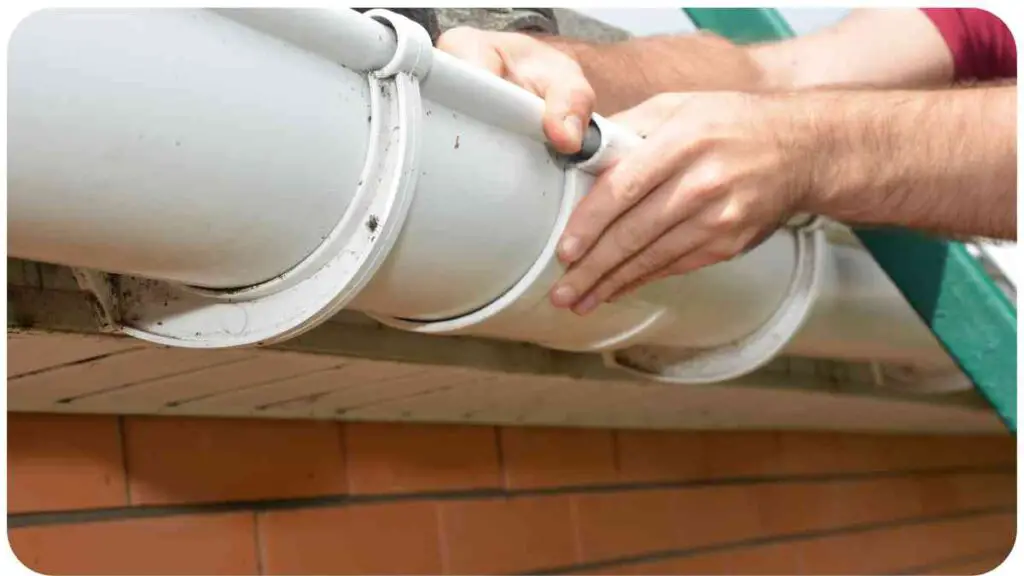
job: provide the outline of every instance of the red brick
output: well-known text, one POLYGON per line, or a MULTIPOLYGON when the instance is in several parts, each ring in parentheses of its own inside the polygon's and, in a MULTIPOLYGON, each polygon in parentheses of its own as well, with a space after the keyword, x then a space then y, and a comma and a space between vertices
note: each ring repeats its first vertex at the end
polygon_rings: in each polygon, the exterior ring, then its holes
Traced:
POLYGON ((706 434, 701 432, 631 431, 618 431, 617 438, 620 478, 624 482, 643 482, 676 481, 706 478, 707 474, 706 434))
POLYGON ((774 483, 752 486, 751 490, 756 492, 761 503, 760 509, 766 537, 827 528, 849 523, 840 515, 843 509, 842 502, 836 500, 840 495, 836 485, 808 482, 798 483, 774 483))
POLYGON ((917 480, 926 515, 934 515, 952 512, 1002 506, 1013 506, 1016 500, 1016 483, 1014 474, 990 473, 966 473, 953 475, 922 476, 917 480))
POLYGON ((923 515, 923 505, 917 479, 912 477, 890 477, 892 478, 870 479, 836 483, 836 497, 844 499, 844 508, 841 516, 851 523, 872 523, 915 518, 923 515))
POLYGON ((798 569, 798 559, 795 545, 788 543, 781 543, 740 549, 718 554, 724 557, 726 569, 725 574, 734 575, 761 575, 765 576, 774 575, 788 575, 795 574, 798 569))
POLYGON ((557 496, 443 502, 441 506, 441 521, 446 573, 471 574, 522 572, 573 564, 578 561, 575 544, 569 497, 557 496))
POLYGON ((953 559, 986 552, 994 552, 1002 550, 1009 552, 1014 545, 1016 534, 1016 515, 1009 513, 985 515, 930 523, 923 526, 921 539, 934 548, 941 551, 941 559, 953 559))
POLYGON ((983 508, 1005 506, 1012 506, 1016 505, 1017 487, 1016 475, 1012 473, 979 473, 958 475, 956 482, 960 485, 960 489, 970 495, 968 507, 975 508, 983 508))
POLYGON ((746 541, 764 536, 759 511, 758 494, 747 486, 712 486, 692 489, 659 490, 600 494, 576 495, 578 529, 584 561, 605 560, 652 552, 699 548, 711 545, 746 541))
POLYGON ((339 494, 345 492, 345 471, 338 425, 327 422, 305 421, 141 417, 127 419, 125 431, 132 504, 159 504, 289 498, 339 494))
POLYGON ((325 508, 270 512, 259 515, 258 525, 263 551, 264 572, 280 574, 439 574, 442 568, 439 547, 437 508, 433 502, 397 503, 359 505, 337 508, 325 508))
POLYGON ((778 433, 778 460, 772 473, 782 475, 819 475, 839 473, 849 471, 844 460, 845 455, 839 448, 839 434, 824 432, 787 432, 778 433))
POLYGON ((841 527, 917 517, 922 514, 921 501, 915 478, 887 478, 874 480, 772 483, 751 487, 758 494, 765 531, 773 535, 841 527))
POLYGON ((785 543, 774 545, 732 549, 720 552, 680 556, 652 562, 614 566, 598 573, 613 575, 617 574, 658 576, 663 575, 692 575, 762 576, 789 575, 797 573, 798 566, 795 548, 792 544, 785 543))
POLYGON ((896 468, 893 464, 885 447, 888 439, 884 435, 874 434, 844 434, 836 434, 835 443, 835 450, 840 454, 841 470, 848 472, 871 472, 889 470, 896 468))
POLYGON ((127 504, 126 483, 117 418, 107 416, 73 416, 9 413, 8 418, 8 512, 12 513, 123 506, 127 504))
POLYGON ((688 549, 755 539, 764 535, 759 509, 758 493, 745 486, 714 486, 701 488, 580 495, 576 497, 581 545, 585 561, 594 561, 633 556, 635 554, 684 548, 688 549))
POLYGON ((875 556, 878 552, 865 547, 866 533, 854 533, 836 536, 803 540, 798 542, 798 554, 800 561, 800 573, 811 575, 873 574, 882 571, 889 567, 878 561, 875 556))
POLYGON ((447 491, 500 487, 501 483, 497 454, 496 432, 493 427, 450 425, 419 425, 376 423, 353 423, 347 425, 345 434, 348 460, 349 488, 352 493, 389 493, 447 491))
MULTIPOLYGON (((977 576, 990 573, 1000 569, 1007 558, 1007 555, 1001 554, 988 554, 971 558, 942 564, 939 566, 927 571, 926 574, 931 574, 945 576, 977 576)), ((1008 572, 1007 568, 998 573, 1002 574, 1004 571, 1008 572)))
POLYGON ((1016 462, 1016 444, 1014 436, 1004 435, 955 435, 951 436, 938 436, 932 437, 933 443, 937 449, 941 448, 948 456, 947 464, 963 466, 1013 466, 1016 462))
POLYGON ((941 435, 914 435, 894 434, 886 437, 884 449, 889 463, 888 470, 922 470, 992 464, 989 438, 977 436, 941 435))
POLYGON ((781 449, 778 434, 770 432, 752 431, 730 431, 728 432, 709 432, 706 436, 705 443, 708 476, 715 478, 723 478, 777 476, 786 474, 779 463, 781 449))
POLYGON ((953 553, 953 541, 932 538, 933 533, 928 524, 914 524, 873 530, 865 532, 859 541, 864 551, 869 553, 876 572, 908 574, 916 567, 949 558, 953 553))
POLYGON ((1016 467, 1017 458, 1016 435, 997 435, 988 437, 979 438, 980 442, 972 447, 972 451, 979 459, 983 464, 1000 465, 1006 465, 1016 467))
POLYGON ((577 529, 583 561, 593 561, 658 551, 675 549, 685 542, 687 533, 686 524, 697 520, 680 515, 679 499, 675 490, 647 490, 643 491, 577 495, 573 497, 576 514, 577 529))
MULTIPOLYGON (((718 552, 698 553, 644 563, 615 565, 590 573, 605 574, 725 574, 731 575, 806 574, 812 575, 829 574, 909 573, 918 566, 943 563, 950 559, 969 556, 996 546, 1010 547, 1014 518, 1012 514, 998 515, 853 532, 823 537, 811 537, 794 541, 732 548, 718 552)), ((690 542, 681 548, 693 547, 690 542)), ((989 568, 996 562, 990 559, 989 568)))
POLYGON ((219 515, 186 515, 169 517, 16 528, 9 531, 9 541, 17 557, 28 567, 37 572, 47 574, 257 574, 257 561, 252 513, 219 515))
POLYGON ((802 572, 806 574, 822 574, 911 573, 920 566, 944 564, 949 560, 973 555, 981 551, 992 550, 992 546, 1004 541, 990 529, 999 525, 992 522, 992 517, 971 518, 887 528, 798 541, 802 572))
POLYGON ((611 568, 605 573, 609 575, 618 574, 642 576, 683 575, 699 575, 703 576, 722 575, 732 575, 727 566, 728 558, 719 554, 706 555, 702 554, 691 556, 684 556, 666 559, 647 563, 626 565, 618 568, 611 568))
POLYGON ((759 493, 746 486, 711 486, 692 489, 678 490, 675 495, 675 511, 683 534, 682 547, 689 548, 742 541, 762 537, 764 533, 760 511, 759 493))
POLYGON ((606 431, 565 428, 501 428, 500 433, 506 488, 517 489, 599 484, 614 482, 616 474, 612 432, 606 431))

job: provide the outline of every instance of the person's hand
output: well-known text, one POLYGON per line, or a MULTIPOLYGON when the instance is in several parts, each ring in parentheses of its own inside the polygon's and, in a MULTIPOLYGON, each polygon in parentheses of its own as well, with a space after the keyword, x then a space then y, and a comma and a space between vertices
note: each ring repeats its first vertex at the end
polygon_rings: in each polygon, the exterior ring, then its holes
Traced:
POLYGON ((438 39, 437 48, 489 71, 535 94, 545 100, 543 123, 544 133, 557 151, 567 154, 578 152, 582 145, 583 130, 588 124, 595 102, 595 94, 576 61, 568 55, 532 37, 520 33, 487 31, 466 27, 457 27, 447 31, 438 39))
POLYGON ((799 102, 784 96, 760 96, 737 93, 705 92, 660 95, 610 119, 646 138, 600 176, 572 214, 559 244, 559 258, 570 267, 562 279, 551 289, 552 304, 585 315, 604 301, 614 300, 652 280, 693 270, 735 257, 764 240, 802 206, 810 188, 819 146, 803 122, 799 102))

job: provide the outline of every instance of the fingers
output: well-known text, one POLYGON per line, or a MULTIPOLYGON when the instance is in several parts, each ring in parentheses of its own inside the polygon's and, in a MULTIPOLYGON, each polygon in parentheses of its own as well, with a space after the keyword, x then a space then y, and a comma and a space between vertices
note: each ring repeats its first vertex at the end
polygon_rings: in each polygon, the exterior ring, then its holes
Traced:
POLYGON ((609 302, 615 302, 630 295, 643 286, 673 276, 682 275, 721 262, 717 255, 707 252, 702 246, 679 258, 656 271, 636 279, 619 289, 604 301, 609 302))
POLYGON ((638 276, 664 266, 678 255, 674 250, 687 248, 680 233, 665 234, 690 219, 705 203, 703 196, 688 194, 679 185, 683 175, 677 173, 659 186, 642 201, 612 223, 596 242, 593 248, 573 265, 552 291, 552 303, 557 306, 590 309, 589 305, 578 303, 583 295, 599 294, 597 304, 612 294, 612 290, 595 291, 595 286, 607 284, 610 276, 616 278, 614 290, 634 279, 617 277, 624 272, 638 276), (679 242, 679 246, 672 246, 672 241, 679 242), (643 270, 634 270, 641 263, 643 270))
POLYGON ((521 34, 485 31, 459 26, 448 31, 438 39, 437 48, 502 77, 544 99, 545 110, 542 122, 545 135, 557 151, 566 154, 578 152, 582 146, 582 140, 596 101, 596 96, 579 65, 569 56, 538 40, 521 34))
POLYGON ((704 246, 681 257, 667 267, 667 271, 666 275, 682 275, 687 274, 708 266, 716 264, 722 261, 722 257, 714 251, 708 250, 704 246))
POLYGON ((572 309, 576 314, 587 314, 600 304, 609 300, 625 289, 634 289, 642 285, 642 280, 656 274, 676 261, 701 247, 708 239, 708 234, 698 226, 688 222, 683 222, 656 240, 637 254, 631 256, 624 262, 603 276, 572 309))
MULTIPOLYGON (((605 302, 614 302, 629 295, 645 285, 671 276, 682 275, 730 259, 730 248, 734 243, 719 241, 711 241, 703 244, 690 252, 679 257, 669 264, 654 272, 643 275, 615 291, 605 302)), ((773 234, 776 229, 770 228, 756 235, 747 250, 753 249, 773 234)))
POLYGON ((492 33, 468 27, 456 27, 447 31, 439 37, 436 44, 437 48, 453 56, 504 78, 507 73, 504 63, 499 53, 494 48, 494 41, 492 33))
POLYGON ((501 46, 496 49, 502 55, 508 69, 508 79, 542 97, 546 103, 543 119, 543 129, 546 136, 556 150, 565 154, 573 154, 581 149, 584 130, 588 124, 596 101, 595 93, 577 63, 567 56, 533 39, 527 39, 540 45, 530 50, 520 50, 518 56, 513 57, 501 46))
POLYGON ((689 143, 684 140, 672 141, 672 130, 659 130, 599 177, 591 189, 573 210, 562 236, 557 255, 566 264, 573 264, 589 252, 611 224, 644 198, 656 187, 672 175, 689 152, 689 143))
POLYGON ((610 303, 615 302, 625 297, 630 295, 643 286, 673 275, 669 265, 655 272, 637 279, 620 289, 605 301, 610 303))
POLYGON ((595 102, 595 93, 581 73, 564 76, 562 81, 549 82, 546 86, 544 95, 545 103, 545 112, 543 122, 544 133, 556 150, 564 154, 577 153, 581 148, 585 128, 588 126, 595 102))
POLYGON ((722 235, 714 226, 708 224, 707 213, 713 213, 715 206, 705 209, 700 215, 686 219, 643 249, 601 277, 579 302, 572 307, 577 314, 587 314, 603 302, 615 302, 646 284, 669 276, 686 274, 707 266, 735 258, 756 247, 773 234, 776 228, 746 228, 722 235))

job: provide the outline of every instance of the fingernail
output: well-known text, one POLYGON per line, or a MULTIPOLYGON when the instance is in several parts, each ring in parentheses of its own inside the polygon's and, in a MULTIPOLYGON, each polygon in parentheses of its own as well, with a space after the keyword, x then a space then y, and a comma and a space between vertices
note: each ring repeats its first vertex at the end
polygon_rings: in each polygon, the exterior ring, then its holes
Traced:
POLYGON ((589 295, 577 306, 573 309, 575 313, 581 315, 585 315, 592 311, 599 303, 598 299, 593 295, 589 295))
POLYGON ((552 299, 555 306, 563 308, 570 306, 576 299, 576 295, 575 291, 571 286, 565 285, 557 286, 552 293, 552 299))
POLYGON ((567 135, 571 138, 574 143, 581 143, 582 139, 582 125, 580 119, 575 116, 567 116, 563 122, 567 135))
POLYGON ((571 236, 563 238, 559 247, 559 257, 563 262, 570 263, 576 260, 580 256, 579 252, 580 248, 580 242, 578 238, 571 236))

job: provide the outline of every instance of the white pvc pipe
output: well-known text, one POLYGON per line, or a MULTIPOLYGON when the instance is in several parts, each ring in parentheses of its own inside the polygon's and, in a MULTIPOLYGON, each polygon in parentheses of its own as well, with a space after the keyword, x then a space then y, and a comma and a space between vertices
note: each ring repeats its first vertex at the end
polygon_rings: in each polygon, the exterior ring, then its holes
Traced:
MULTIPOLYGON (((404 329, 437 334, 467 334, 535 342, 557 349, 606 352, 645 346, 694 351, 745 347, 751 335, 802 301, 813 307, 799 334, 768 333, 793 354, 945 366, 949 359, 863 249, 834 247, 808 261, 807 244, 783 230, 743 257, 684 276, 666 279, 582 319, 550 305, 545 292, 562 271, 554 255, 555 243, 572 207, 595 177, 568 165, 543 143, 541 99, 435 50, 426 72, 410 69, 384 81, 373 75, 404 53, 415 62, 420 48, 399 30, 399 41, 385 25, 348 10, 273 10, 39 11, 22 22, 9 44, 9 248, 11 255, 165 281, 157 287, 137 281, 147 297, 121 295, 128 333, 177 346, 214 346, 262 343, 307 329, 343 304, 404 329), (809 293, 792 292, 801 269, 825 265, 809 293), (208 288, 256 288, 220 294, 188 292, 177 282, 208 288), (380 170, 400 165, 401 175, 380 170)), ((599 166, 629 137, 605 122, 602 152, 587 166, 599 166)))
POLYGON ((204 10, 53 10, 36 12, 21 21, 8 44, 8 167, 9 253, 19 257, 179 281, 210 287, 235 287, 258 283, 282 273, 313 250, 345 211, 364 161, 369 111, 366 81, 360 74, 204 10))
POLYGON ((942 350, 937 340, 907 303, 891 280, 863 248, 846 245, 833 245, 827 266, 823 290, 806 324, 785 349, 793 355, 856 361, 870 360, 928 368, 953 368, 953 362, 942 350))
POLYGON ((211 11, 273 37, 342 65, 349 69, 363 72, 378 69, 389 61, 396 48, 395 38, 384 25, 369 21, 356 11, 313 8, 298 10, 270 8, 220 8, 211 11))
MULTIPOLYGON (((342 215, 356 187, 364 161, 370 112, 365 77, 206 10, 89 11, 40 11, 21 23, 10 44, 9 124, 10 253, 19 257, 178 281, 211 288, 241 287, 261 282, 287 270, 315 248, 342 215)), ((484 305, 518 280, 540 251, 557 214, 563 175, 541 138, 529 139, 428 101, 425 118, 424 166, 407 232, 383 272, 361 304, 369 310, 426 319, 458 315, 484 305), (433 258, 448 259, 441 275, 433 258), (398 298, 391 287, 398 285, 407 293, 398 298)), ((352 22, 329 11, 258 11, 246 21, 268 13, 305 15, 283 20, 289 31, 318 14, 330 17, 318 30, 329 30, 330 22, 352 22)), ((386 28, 356 13, 364 28, 386 28)), ((359 39, 372 36, 351 25, 345 29, 359 39)), ((360 66, 373 60, 354 58, 360 66)))
POLYGON ((543 143, 489 125, 439 104, 427 100, 423 120, 425 134, 416 193, 404 230, 386 263, 352 305, 361 310, 405 318, 430 319, 448 318, 480 308, 511 287, 537 258, 556 220, 565 176, 543 143))

